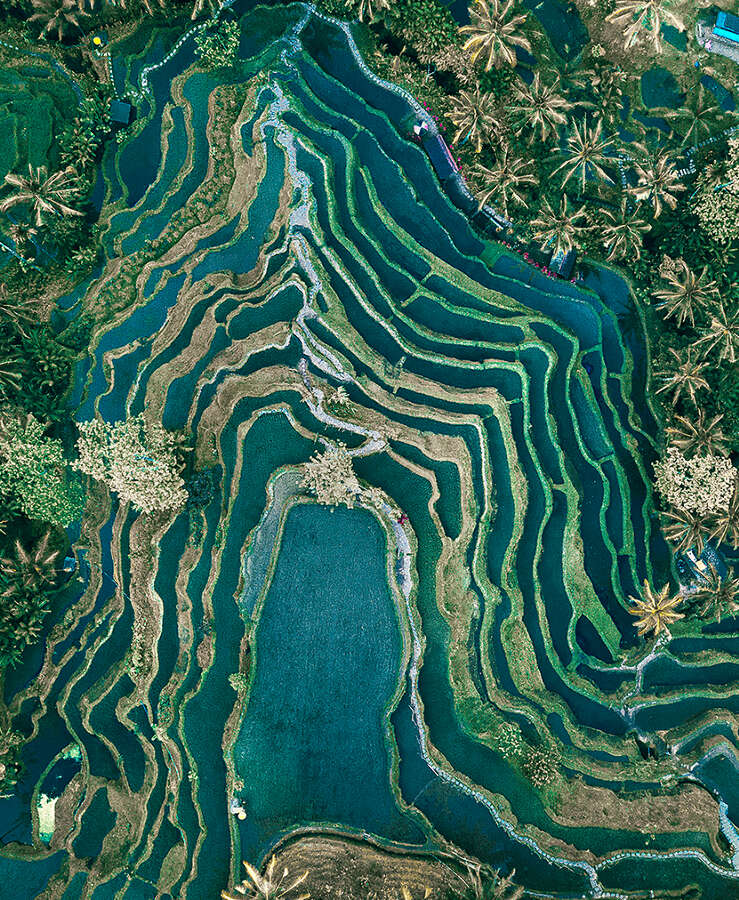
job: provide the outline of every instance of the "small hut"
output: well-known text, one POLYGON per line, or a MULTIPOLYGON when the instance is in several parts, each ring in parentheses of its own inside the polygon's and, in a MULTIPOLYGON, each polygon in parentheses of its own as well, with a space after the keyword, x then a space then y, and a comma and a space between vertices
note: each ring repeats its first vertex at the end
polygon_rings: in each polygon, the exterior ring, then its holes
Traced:
POLYGON ((571 279, 576 260, 576 253, 573 249, 566 252, 560 250, 552 256, 549 266, 550 270, 565 279, 571 279))
POLYGON ((111 121, 114 126, 126 126, 131 123, 133 116, 133 108, 131 104, 126 101, 116 99, 111 100, 109 109, 111 121))

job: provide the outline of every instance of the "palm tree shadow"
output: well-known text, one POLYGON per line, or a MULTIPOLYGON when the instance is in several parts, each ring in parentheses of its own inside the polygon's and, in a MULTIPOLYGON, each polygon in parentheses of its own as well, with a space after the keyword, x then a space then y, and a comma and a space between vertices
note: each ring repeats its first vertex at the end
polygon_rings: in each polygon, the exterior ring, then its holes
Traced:
POLYGON ((644 324, 633 293, 629 291, 628 296, 616 311, 616 316, 624 339, 628 341, 629 345, 633 348, 635 344, 640 344, 646 341, 646 334, 644 324))

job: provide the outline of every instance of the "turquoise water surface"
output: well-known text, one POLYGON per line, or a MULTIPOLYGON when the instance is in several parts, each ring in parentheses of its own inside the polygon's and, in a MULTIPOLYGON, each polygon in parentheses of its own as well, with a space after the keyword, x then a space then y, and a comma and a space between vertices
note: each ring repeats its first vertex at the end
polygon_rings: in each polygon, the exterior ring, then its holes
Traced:
POLYGON ((251 649, 252 678, 243 723, 233 752, 238 776, 245 782, 242 797, 248 818, 242 831, 242 851, 248 859, 261 854, 277 832, 311 822, 337 823, 406 842, 422 842, 422 831, 399 808, 392 789, 392 761, 386 741, 389 727, 388 711, 402 678, 402 634, 396 602, 387 583, 385 535, 375 517, 365 509, 330 509, 313 504, 292 506, 286 517, 277 565, 260 612, 251 649))
MULTIPOLYGON (((129 306, 97 330, 69 401, 81 421, 98 412, 110 422, 144 409, 191 436, 200 465, 212 469, 217 486, 206 507, 160 522, 146 585, 132 583, 132 562, 142 553, 142 522, 114 499, 99 510, 78 551, 82 581, 71 584, 53 621, 72 609, 72 625, 53 636, 43 698, 33 695, 46 648, 41 643, 6 680, 5 697, 29 741, 18 791, 0 801, 9 878, 29 867, 35 890, 81 900, 213 900, 247 858, 258 864, 277 840, 297 825, 342 828, 405 844, 455 845, 517 875, 528 888, 580 897, 598 890, 583 857, 595 853, 602 884, 645 890, 699 883, 707 900, 726 900, 736 883, 706 833, 662 832, 653 838, 636 824, 564 824, 551 815, 547 799, 469 723, 516 721, 530 741, 551 743, 562 754, 563 782, 610 786, 626 794, 653 790, 659 776, 638 754, 633 734, 671 728, 683 740, 676 764, 686 768, 699 758, 706 735, 733 735, 706 683, 734 684, 739 649, 731 636, 677 638, 646 672, 636 713, 622 708, 622 695, 635 686, 635 670, 620 663, 638 646, 625 600, 646 577, 663 584, 673 573, 648 486, 658 426, 648 399, 648 362, 642 321, 618 272, 595 268, 584 287, 548 279, 506 251, 490 269, 480 259, 485 243, 449 201, 421 149, 402 136, 413 98, 369 74, 346 32, 296 3, 278 12, 242 2, 230 14, 242 25, 242 61, 222 78, 193 71, 193 38, 174 49, 182 30, 148 23, 122 45, 114 67, 118 88, 141 90, 142 131, 108 150, 102 167, 108 204, 102 269, 64 301, 96 304, 99 280, 116 293, 116 266, 138 254, 142 272, 129 306), (372 512, 299 503, 288 512, 275 549, 274 473, 301 465, 329 439, 356 450, 355 473, 405 513, 412 557, 407 597, 397 591, 396 547, 372 512), (75 742, 81 749, 83 787, 66 852, 50 855, 34 833, 30 804, 34 789, 61 750, 75 742), (235 106, 244 103, 232 154, 250 181, 224 210, 224 183, 202 202, 213 146, 208 113, 230 83, 235 106), (438 579, 451 558, 464 574, 448 583, 466 599, 453 674, 450 599, 438 579), (343 384, 355 411, 324 422, 309 387, 327 391, 343 384), (132 598, 147 597, 147 665, 134 667, 132 646, 141 630, 132 598), (538 689, 522 680, 518 645, 506 633, 514 618, 526 640, 538 689), (247 563, 263 535, 275 569, 247 563), (658 855, 602 864, 612 853, 688 853, 669 861, 658 855), (378 427, 378 447, 367 449, 366 432, 346 430, 356 420, 378 427), (185 211, 185 236, 170 246, 167 229, 185 211), (711 646, 718 660, 696 664, 695 652, 711 646), (249 689, 237 695, 229 679, 241 671, 249 689), (245 820, 233 816, 234 801, 244 804, 245 820), (18 849, 36 862, 10 860, 18 849)), ((568 55, 587 39, 581 21, 563 4, 534 10, 568 55)), ((718 763, 704 769, 719 792, 735 769, 718 763)))

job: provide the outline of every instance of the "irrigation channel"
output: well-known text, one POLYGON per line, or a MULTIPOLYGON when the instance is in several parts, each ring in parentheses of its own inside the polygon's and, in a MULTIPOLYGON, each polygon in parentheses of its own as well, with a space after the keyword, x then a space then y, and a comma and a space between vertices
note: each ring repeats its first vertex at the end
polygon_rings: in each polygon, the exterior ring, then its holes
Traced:
POLYGON ((736 769, 737 641, 731 622, 703 629, 686 621, 648 654, 637 642, 625 602, 646 577, 659 585, 675 573, 652 506, 648 477, 657 425, 648 400, 644 333, 624 282, 610 270, 592 268, 584 286, 551 280, 511 253, 482 241, 443 192, 421 148, 403 137, 404 123, 420 110, 403 91, 371 75, 346 27, 303 6, 242 8, 227 12, 241 23, 240 62, 217 75, 197 70, 192 38, 150 23, 111 50, 112 73, 119 94, 138 97, 138 125, 102 160, 104 264, 63 302, 66 317, 98 311, 89 356, 80 361, 70 402, 80 422, 98 414, 110 422, 142 410, 194 436, 197 462, 212 470, 217 490, 206 507, 171 519, 141 517, 97 491, 74 544, 81 577, 66 586, 42 642, 7 676, 4 689, 17 726, 31 735, 17 792, 1 799, 0 881, 17 897, 211 900, 247 858, 258 863, 285 834, 308 825, 431 851, 451 844, 517 876, 538 895, 628 897, 630 892, 699 886, 706 900, 739 896, 736 769), (346 443, 373 505, 330 512, 304 496, 297 466, 337 439, 346 443), (502 723, 515 723, 530 742, 551 745, 558 761, 551 783, 541 790, 495 747, 502 723), (635 738, 663 750, 644 760, 635 738))

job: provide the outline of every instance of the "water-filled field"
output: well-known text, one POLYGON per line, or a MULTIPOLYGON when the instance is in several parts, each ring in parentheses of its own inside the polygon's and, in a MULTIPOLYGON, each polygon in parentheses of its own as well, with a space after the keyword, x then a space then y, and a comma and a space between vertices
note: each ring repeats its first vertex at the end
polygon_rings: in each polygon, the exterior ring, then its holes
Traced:
POLYGON ((653 508, 648 479, 657 425, 648 401, 644 334, 625 283, 612 271, 592 271, 583 286, 553 280, 505 251, 491 268, 480 260, 486 245, 446 197, 420 147, 403 137, 409 120, 422 113, 407 95, 370 74, 347 31, 298 5, 241 12, 241 60, 235 69, 206 74, 195 67, 192 37, 180 43, 181 29, 145 27, 114 48, 113 74, 120 93, 139 92, 136 130, 104 157, 103 266, 64 302, 70 318, 83 309, 97 317, 89 359, 80 361, 72 403, 79 421, 98 413, 110 422, 143 410, 194 436, 197 465, 212 470, 217 489, 206 509, 171 519, 141 517, 99 492, 91 499, 76 548, 82 581, 70 584, 51 621, 47 641, 5 680, 6 699, 31 738, 25 753, 26 772, 16 796, 0 799, 4 829, 0 895, 21 878, 44 898, 214 898, 246 857, 257 863, 291 829, 308 823, 432 850, 449 843, 516 874, 528 888, 571 896, 700 885, 705 899, 737 896, 739 880, 730 860, 735 815, 736 637, 675 626, 675 640, 644 660, 625 602, 645 578, 662 584, 673 565, 653 508), (383 514, 361 509, 329 511, 305 502, 295 469, 328 440, 351 447, 358 476, 384 496, 383 514), (528 744, 546 750, 551 772, 544 787, 499 744, 502 724, 515 723, 528 744), (327 400, 340 384, 350 400, 339 409, 327 400), (56 801, 39 828, 39 795, 56 801), (643 759, 641 744, 673 749, 643 759))

